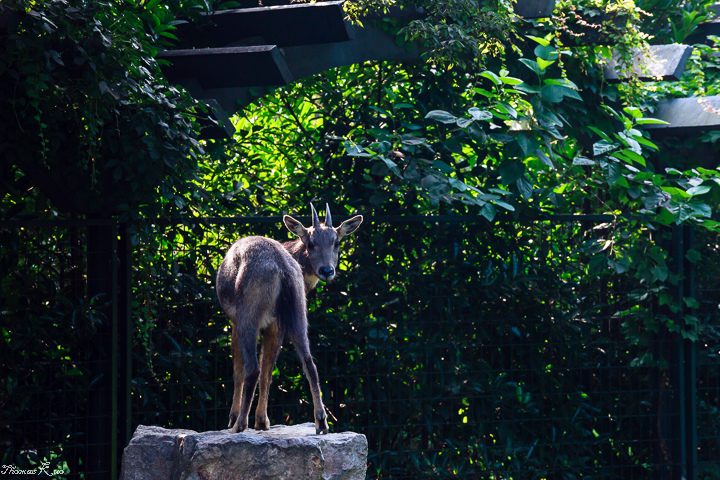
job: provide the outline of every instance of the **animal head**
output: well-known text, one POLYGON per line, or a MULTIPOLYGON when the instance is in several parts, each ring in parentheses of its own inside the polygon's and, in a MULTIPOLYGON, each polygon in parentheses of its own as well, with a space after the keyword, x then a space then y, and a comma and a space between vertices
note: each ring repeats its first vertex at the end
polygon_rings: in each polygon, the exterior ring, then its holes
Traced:
POLYGON ((326 205, 325 220, 322 224, 314 207, 311 203, 312 217, 312 226, 308 228, 304 227, 301 222, 287 215, 283 219, 284 224, 294 234, 298 236, 304 245, 307 252, 307 260, 305 265, 306 273, 317 277, 324 281, 330 281, 335 277, 339 254, 339 243, 342 238, 351 234, 359 227, 363 220, 361 214, 343 222, 337 227, 333 227, 329 206, 326 205))

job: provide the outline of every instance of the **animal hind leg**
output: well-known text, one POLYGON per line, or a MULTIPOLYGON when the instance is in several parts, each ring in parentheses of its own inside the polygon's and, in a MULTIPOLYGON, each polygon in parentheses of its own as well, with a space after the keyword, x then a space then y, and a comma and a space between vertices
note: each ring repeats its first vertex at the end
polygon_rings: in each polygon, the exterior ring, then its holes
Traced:
POLYGON ((307 331, 303 329, 303 331, 292 335, 291 338, 301 362, 307 379, 309 383, 313 400, 316 434, 327 434, 329 431, 325 409, 322 400, 318 373, 310 352, 309 345, 309 341, 307 337, 307 331))
POLYGON ((250 333, 245 331, 242 336, 238 335, 238 349, 244 361, 244 380, 242 384, 242 391, 240 408, 238 417, 232 429, 232 433, 236 433, 241 432, 247 429, 249 413, 260 373, 257 356, 257 332, 250 333))
POLYGON ((231 346, 233 365, 233 374, 234 388, 232 404, 229 416, 229 423, 228 427, 233 427, 239 417, 242 398, 243 387, 245 376, 245 371, 244 362, 239 347, 239 343, 237 335, 237 330, 233 322, 231 329, 231 346))
POLYGON ((270 422, 267 413, 269 390, 272 380, 272 373, 280 351, 283 341, 283 334, 279 332, 277 324, 273 323, 267 330, 263 332, 263 343, 261 353, 261 360, 259 386, 259 398, 255 416, 255 429, 260 430, 268 430, 270 426, 270 422))

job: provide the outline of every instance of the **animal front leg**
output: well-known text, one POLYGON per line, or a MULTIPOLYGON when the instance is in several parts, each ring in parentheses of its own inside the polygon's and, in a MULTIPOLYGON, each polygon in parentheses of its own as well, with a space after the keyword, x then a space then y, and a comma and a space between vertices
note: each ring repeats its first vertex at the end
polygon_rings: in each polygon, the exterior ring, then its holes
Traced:
POLYGON ((263 333, 263 344, 261 352, 261 361, 259 387, 259 398, 255 416, 255 429, 260 430, 268 430, 270 426, 270 422, 267 413, 269 390, 271 383, 273 370, 282 345, 282 335, 279 334, 277 324, 274 324, 263 333))
POLYGON ((306 335, 293 339, 293 343, 296 347, 297 352, 303 366, 304 371, 309 383, 313 400, 316 434, 326 434, 330 431, 327 421, 327 415, 322 400, 318 374, 309 349, 309 342, 306 335))

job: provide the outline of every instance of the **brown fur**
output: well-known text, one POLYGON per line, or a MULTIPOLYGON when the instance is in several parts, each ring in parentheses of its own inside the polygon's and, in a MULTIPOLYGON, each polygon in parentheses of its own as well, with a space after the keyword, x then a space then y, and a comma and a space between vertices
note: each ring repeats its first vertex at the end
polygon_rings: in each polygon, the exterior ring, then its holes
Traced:
POLYGON ((269 390, 273 368, 286 336, 293 342, 309 383, 313 400, 316 433, 328 433, 327 419, 321 396, 318 374, 310 352, 307 330, 306 292, 314 288, 319 280, 328 281, 335 277, 339 251, 339 240, 353 232, 362 222, 362 216, 353 217, 334 229, 328 207, 325 222, 321 224, 312 204, 313 226, 306 228, 298 221, 286 215, 283 220, 288 229, 300 238, 283 244, 269 238, 253 236, 240 239, 231 246, 218 270, 216 288, 220 304, 232 322, 231 343, 234 371, 234 392, 230 418, 233 434, 247 429, 250 408, 256 387, 260 385, 259 399, 255 417, 255 429, 268 430, 270 423, 267 414, 269 390), (257 341, 259 334, 264 338, 260 361, 257 356, 257 341))

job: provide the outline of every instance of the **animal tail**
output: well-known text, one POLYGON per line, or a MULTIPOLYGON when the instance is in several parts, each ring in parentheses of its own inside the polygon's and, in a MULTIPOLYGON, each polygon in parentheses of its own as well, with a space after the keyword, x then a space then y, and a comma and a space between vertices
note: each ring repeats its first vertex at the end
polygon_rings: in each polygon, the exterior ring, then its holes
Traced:
POLYGON ((288 275, 281 275, 281 283, 280 292, 277 299, 276 310, 276 315, 279 332, 283 337, 288 333, 291 337, 307 328, 306 307, 306 303, 304 287, 302 280, 298 281, 288 275))

